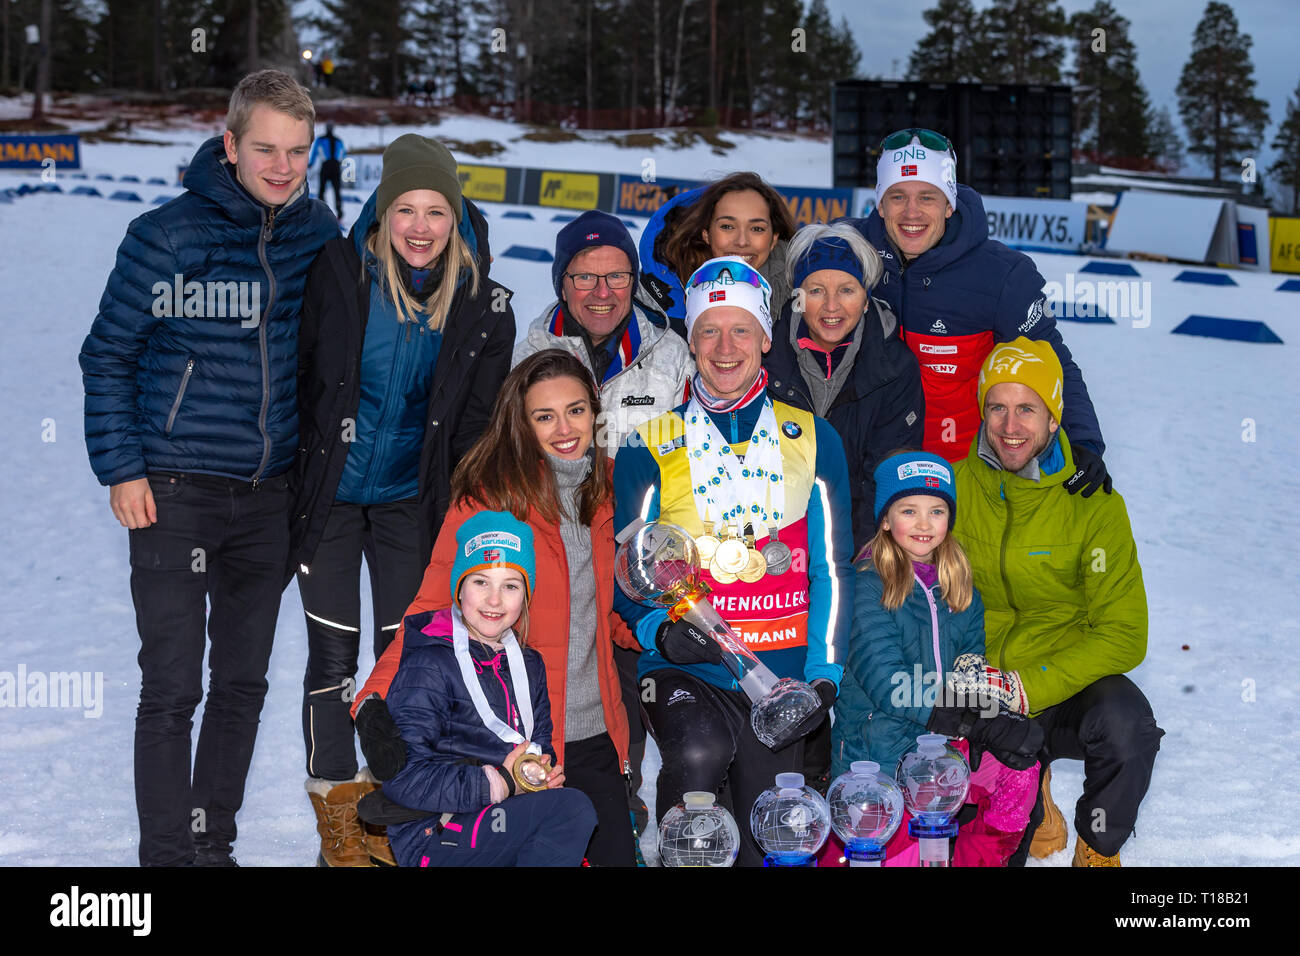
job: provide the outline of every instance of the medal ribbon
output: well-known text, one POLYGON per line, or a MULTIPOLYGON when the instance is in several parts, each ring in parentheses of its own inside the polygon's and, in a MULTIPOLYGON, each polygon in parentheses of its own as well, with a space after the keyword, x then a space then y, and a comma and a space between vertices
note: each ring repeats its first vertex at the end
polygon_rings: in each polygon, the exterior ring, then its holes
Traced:
POLYGON ((742 463, 695 396, 685 411, 685 428, 693 495, 698 513, 707 525, 710 515, 716 513, 721 520, 733 522, 738 530, 745 522, 760 521, 766 528, 779 527, 784 509, 784 479, 777 424, 771 399, 766 396, 742 463))
MULTIPOLYGON (((505 742, 516 745, 532 738, 534 720, 528 679, 522 652, 512 629, 506 631, 502 642, 504 646, 510 671, 511 683, 526 735, 522 736, 498 717, 491 709, 475 672, 474 662, 469 651, 469 633, 458 606, 453 606, 451 610, 453 626, 453 647, 462 678, 476 711, 486 727, 505 742)), ((533 742, 527 752, 541 754, 541 747, 533 742)))

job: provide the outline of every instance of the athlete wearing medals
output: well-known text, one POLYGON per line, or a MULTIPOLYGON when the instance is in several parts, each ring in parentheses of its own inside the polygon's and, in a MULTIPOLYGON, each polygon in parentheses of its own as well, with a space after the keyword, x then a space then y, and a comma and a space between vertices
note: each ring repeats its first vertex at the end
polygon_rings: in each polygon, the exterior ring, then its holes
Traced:
MULTIPOLYGON (((764 278, 737 256, 706 261, 688 280, 686 329, 697 366, 691 401, 639 427, 620 451, 615 464, 616 529, 638 518, 666 520, 684 527, 699 544, 713 605, 746 644, 777 676, 806 680, 818 691, 824 705, 773 750, 758 741, 749 725, 750 702, 723 665, 716 645, 685 622, 668 623, 666 611, 643 606, 616 592, 615 605, 644 648, 639 673, 643 710, 664 759, 656 792, 659 817, 691 790, 715 791, 741 818, 777 772, 805 770, 805 736, 821 727, 837 693, 851 627, 851 507, 846 463, 840 438, 826 421, 768 397, 761 361, 771 342, 770 288, 764 278)), ((746 831, 738 864, 760 866, 763 853, 746 831)))

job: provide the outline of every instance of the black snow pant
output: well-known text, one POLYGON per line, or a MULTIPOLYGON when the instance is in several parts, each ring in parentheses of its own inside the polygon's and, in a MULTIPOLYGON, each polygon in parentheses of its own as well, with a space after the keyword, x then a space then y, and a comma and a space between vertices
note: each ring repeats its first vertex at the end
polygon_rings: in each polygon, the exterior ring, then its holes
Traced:
MULTIPOLYGON (((1084 792, 1075 806, 1074 825, 1076 833, 1099 854, 1114 856, 1134 830, 1139 808, 1149 786, 1154 762, 1164 731, 1156 725, 1150 704, 1136 684, 1121 674, 1103 677, 1063 702, 1048 708, 1034 718, 1044 730, 1044 746, 1038 755, 1043 769, 1058 757, 1084 761, 1084 792)), ((1041 787, 1021 844, 1008 861, 1009 866, 1024 866, 1034 832, 1045 816, 1041 787)))
POLYGON ((586 852, 587 860, 594 866, 611 866, 634 867, 636 863, 632 824, 629 816, 627 781, 619 764, 618 753, 608 732, 579 741, 566 741, 564 763, 565 787, 582 791, 591 801, 597 816, 597 823, 586 852))
POLYGON ((359 505, 336 501, 331 508, 322 536, 307 572, 298 569, 297 578, 306 618, 308 645, 302 714, 308 776, 338 781, 354 778, 358 769, 350 709, 359 685, 356 676, 360 645, 360 570, 363 554, 369 570, 374 611, 373 651, 377 661, 394 637, 405 612, 418 590, 427 561, 419 552, 419 501, 413 498, 389 503, 359 505))
POLYGON ((282 591, 289 541, 287 480, 283 475, 260 480, 256 489, 248 482, 214 476, 158 472, 147 476, 159 519, 149 527, 130 531, 131 588, 141 643, 138 660, 143 678, 134 734, 135 788, 140 827, 140 865, 184 865, 195 861, 196 851, 209 858, 228 856, 236 838, 236 824, 268 684, 266 677, 282 591), (210 639, 210 679, 198 742, 191 769, 193 713, 203 695, 204 652, 210 639))
POLYGON ((643 692, 641 698, 649 730, 658 744, 663 760, 657 787, 656 812, 659 820, 690 791, 711 791, 735 818, 741 837, 737 866, 761 866, 765 854, 751 833, 748 816, 760 793, 774 785, 776 773, 804 771, 804 742, 800 740, 774 753, 757 739, 750 725, 751 702, 743 692, 720 689, 678 669, 663 669, 646 674, 641 683, 653 692, 643 692))
POLYGON ((327 184, 333 187, 336 211, 339 219, 343 218, 343 212, 341 194, 341 165, 339 160, 333 159, 327 159, 322 162, 320 172, 319 193, 318 197, 323 203, 325 199, 325 192, 327 184))

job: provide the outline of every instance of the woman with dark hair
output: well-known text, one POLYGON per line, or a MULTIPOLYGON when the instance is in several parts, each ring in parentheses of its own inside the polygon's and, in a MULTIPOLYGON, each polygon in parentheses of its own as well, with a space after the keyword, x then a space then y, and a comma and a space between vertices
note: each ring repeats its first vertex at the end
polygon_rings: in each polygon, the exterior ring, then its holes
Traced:
POLYGON ((441 142, 407 133, 385 149, 381 182, 360 212, 350 235, 326 242, 308 274, 298 340, 299 455, 294 471, 289 574, 296 573, 306 620, 308 647, 302 710, 308 790, 321 838, 320 863, 329 866, 363 866, 391 860, 387 845, 376 833, 363 838, 354 812, 358 797, 373 784, 358 767, 350 709, 361 641, 360 573, 363 556, 369 572, 374 611, 373 654, 382 655, 417 587, 447 505, 452 465, 469 449, 487 423, 498 386, 508 371, 515 324, 506 289, 488 278, 487 224, 475 206, 462 197, 455 159, 441 142))
POLYGON ((643 232, 640 242, 641 284, 669 318, 672 328, 686 339, 684 282, 698 267, 711 258, 729 255, 741 256, 767 279, 772 289, 771 313, 777 316, 792 292, 785 273, 786 244, 795 232, 795 224, 784 198, 754 172, 737 172, 705 186, 678 195, 660 207, 643 232))
MULTIPOLYGON (((528 642, 543 657, 554 729, 553 743, 568 786, 585 792, 597 810, 598 824, 586 854, 595 865, 634 865, 635 854, 626 787, 628 728, 613 657, 614 642, 630 648, 638 645, 614 611, 612 464, 602 444, 593 440, 601 402, 586 366, 568 352, 550 348, 526 358, 505 378, 488 429, 455 469, 451 503, 421 586, 405 617, 447 606, 458 528, 481 511, 508 511, 532 529, 535 542, 537 580, 529 610, 528 642)), ((354 712, 363 749, 376 776, 387 780, 405 763, 405 750, 383 700, 401 659, 403 633, 401 629, 357 697, 354 712)))

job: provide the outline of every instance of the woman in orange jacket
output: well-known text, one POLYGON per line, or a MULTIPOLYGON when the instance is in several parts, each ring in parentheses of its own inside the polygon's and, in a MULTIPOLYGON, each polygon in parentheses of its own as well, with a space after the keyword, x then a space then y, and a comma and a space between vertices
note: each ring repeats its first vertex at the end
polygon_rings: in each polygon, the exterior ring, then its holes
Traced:
MULTIPOLYGON (((594 440, 600 413, 599 395, 584 365, 564 350, 546 350, 530 356, 513 369, 502 385, 488 429, 457 467, 452 479, 452 501, 419 590, 405 616, 447 606, 458 529, 472 515, 482 510, 509 511, 534 529, 537 579, 528 613, 529 646, 541 654, 545 666, 558 762, 564 766, 567 786, 582 790, 593 801, 599 821, 586 856, 595 865, 634 865, 633 831, 627 810, 628 728, 612 651, 613 645, 639 648, 612 604, 615 589, 612 466, 602 445, 594 440)), ((403 643, 403 626, 358 695, 353 711, 362 745, 373 772, 382 779, 392 775, 405 760, 405 747, 382 700, 398 667, 403 643)))

